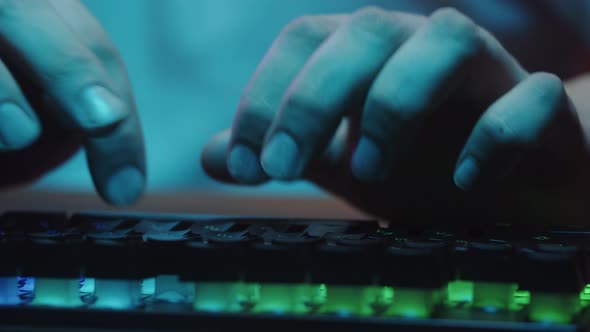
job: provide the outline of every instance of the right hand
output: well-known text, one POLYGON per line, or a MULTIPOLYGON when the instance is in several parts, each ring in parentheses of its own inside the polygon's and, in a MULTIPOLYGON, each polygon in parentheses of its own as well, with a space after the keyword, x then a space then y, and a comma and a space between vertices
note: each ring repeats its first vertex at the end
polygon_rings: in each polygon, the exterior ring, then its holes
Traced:
POLYGON ((0 187, 20 185, 34 180, 66 160, 81 146, 85 148, 89 169, 97 191, 108 203, 119 205, 132 203, 143 193, 145 179, 145 159, 142 133, 129 80, 120 56, 98 22, 78 0, 1 0, 0 8, 0 187))
POLYGON ((567 220, 566 216, 588 218, 590 213, 586 199, 590 194, 590 156, 587 125, 590 113, 573 108, 558 76, 544 73, 529 74, 491 34, 454 9, 440 9, 428 17, 368 8, 346 16, 340 15, 309 17, 295 21, 281 33, 261 63, 245 90, 231 129, 214 137, 202 153, 203 168, 215 179, 232 183, 257 184, 270 179, 283 180, 308 179, 368 213, 389 219, 407 218, 437 221, 465 217, 472 223, 488 217, 523 216, 519 221, 538 221, 540 217, 567 220))

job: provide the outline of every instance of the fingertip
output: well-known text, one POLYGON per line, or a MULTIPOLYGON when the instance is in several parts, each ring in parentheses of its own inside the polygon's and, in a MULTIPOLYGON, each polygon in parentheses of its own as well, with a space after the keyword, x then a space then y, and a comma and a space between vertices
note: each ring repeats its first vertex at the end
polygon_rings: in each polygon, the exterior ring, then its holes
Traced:
POLYGON ((230 175, 238 182, 246 184, 256 184, 265 180, 266 176, 260 162, 257 154, 254 150, 247 146, 242 144, 236 144, 231 150, 227 159, 227 168, 230 175))
POLYGON ((104 194, 104 199, 111 204, 118 206, 123 206, 135 203, 143 194, 145 186, 145 175, 140 170, 133 166, 126 166, 118 169, 110 175, 106 182, 104 194))
POLYGON ((227 161, 227 154, 230 138, 230 130, 225 130, 215 135, 206 143, 201 152, 200 161, 201 166, 207 175, 215 180, 226 183, 234 183, 235 181, 228 170, 227 161))
POLYGON ((123 206, 132 204, 140 198, 145 190, 146 174, 146 158, 143 137, 138 117, 134 114, 119 124, 99 134, 84 137, 84 143, 89 170, 96 188, 101 197, 108 203, 117 206, 123 206))
POLYGON ((351 166, 353 175, 359 180, 365 182, 375 182, 381 180, 385 177, 383 156, 381 150, 375 142, 375 141, 363 135, 359 141, 359 142, 353 156, 351 166))
POLYGON ((301 158, 301 154, 300 147, 292 136, 283 131, 279 131, 273 135, 268 143, 263 149, 261 156, 261 164, 263 169, 270 177, 281 180, 292 180, 298 178, 303 173, 303 164, 301 158))
POLYGON ((27 112, 21 107, 16 104, 11 102, 8 102, 0 105, 0 150, 18 150, 28 146, 38 139, 41 133, 41 128, 37 119, 31 114, 27 112))
POLYGON ((472 190, 477 180, 480 175, 480 166, 478 161, 473 157, 468 155, 459 162, 454 174, 454 182, 458 188, 464 191, 468 191, 472 190))

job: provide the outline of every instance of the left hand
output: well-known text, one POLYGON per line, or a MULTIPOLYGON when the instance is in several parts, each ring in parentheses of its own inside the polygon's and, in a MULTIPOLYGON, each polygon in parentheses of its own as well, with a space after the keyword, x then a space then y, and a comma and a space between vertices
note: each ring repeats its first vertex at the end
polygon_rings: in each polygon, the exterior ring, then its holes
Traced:
POLYGON ((127 205, 136 201, 144 192, 146 171, 143 137, 132 89, 125 66, 115 46, 110 40, 100 24, 79 0, 6 0, 0 2, 0 189, 29 183, 60 165, 81 147, 85 149, 89 170, 98 194, 107 202, 114 205, 127 205))

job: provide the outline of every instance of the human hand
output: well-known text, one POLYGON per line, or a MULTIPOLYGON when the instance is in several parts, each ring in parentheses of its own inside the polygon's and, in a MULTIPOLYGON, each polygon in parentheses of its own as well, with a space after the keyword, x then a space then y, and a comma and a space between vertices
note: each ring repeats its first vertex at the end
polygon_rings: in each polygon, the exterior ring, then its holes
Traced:
POLYGON ((384 218, 459 217, 577 217, 590 214, 583 200, 590 188, 588 151, 583 126, 586 114, 575 111, 558 77, 545 73, 530 74, 486 31, 454 9, 441 9, 425 17, 367 7, 351 15, 302 17, 287 26, 265 56, 245 90, 232 129, 215 136, 203 151, 202 162, 207 173, 221 181, 257 185, 271 179, 283 180, 308 179, 368 212, 384 218))
POLYGON ((142 134, 126 69, 117 51, 97 21, 78 0, 0 0, 0 116, 0 187, 19 185, 32 181, 63 162, 81 146, 85 149, 91 175, 98 192, 107 202, 117 205, 132 203, 142 194, 145 180, 145 160, 142 134))

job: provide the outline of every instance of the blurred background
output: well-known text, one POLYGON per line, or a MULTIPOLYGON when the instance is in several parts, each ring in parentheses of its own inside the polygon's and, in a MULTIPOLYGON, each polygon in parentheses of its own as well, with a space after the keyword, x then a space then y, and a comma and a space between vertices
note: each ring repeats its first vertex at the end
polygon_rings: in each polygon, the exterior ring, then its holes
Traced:
MULTIPOLYGON (((428 14, 441 5, 454 5, 470 15, 479 24, 491 30, 532 69, 544 69, 535 56, 528 56, 531 47, 549 56, 555 52, 555 45, 546 45, 533 37, 541 34, 548 38, 556 34, 556 21, 568 22, 568 17, 583 1, 552 1, 555 12, 561 10, 565 15, 544 15, 541 23, 538 18, 541 1, 471 0, 446 1, 386 0, 292 0, 83 0, 104 26, 121 53, 128 67, 145 133, 148 162, 148 192, 153 193, 200 193, 227 195, 233 194, 326 197, 321 191, 306 183, 271 184, 255 188, 243 188, 219 184, 206 177, 199 164, 199 152, 210 136, 230 125, 243 88, 271 43, 284 26, 298 16, 317 13, 348 13, 370 4, 392 9, 428 14), (574 6, 560 6, 565 2, 574 6)), ((86 168, 83 151, 31 187, 29 191, 93 192, 92 182, 86 168)), ((561 48, 556 57, 566 54, 561 48)))

